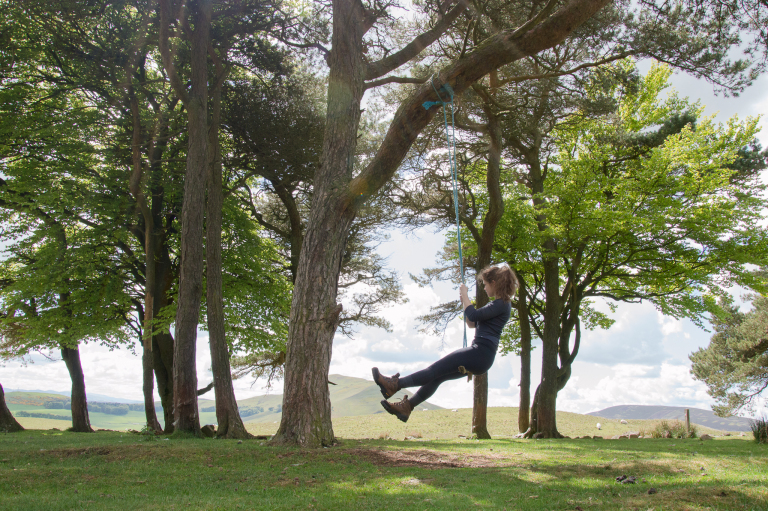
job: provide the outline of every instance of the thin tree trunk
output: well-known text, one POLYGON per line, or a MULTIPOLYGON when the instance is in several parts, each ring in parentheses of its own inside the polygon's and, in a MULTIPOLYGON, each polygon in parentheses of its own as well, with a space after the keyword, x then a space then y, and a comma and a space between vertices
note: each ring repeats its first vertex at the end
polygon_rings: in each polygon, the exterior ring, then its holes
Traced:
MULTIPOLYGON (((488 131, 490 144, 487 163, 486 185, 489 196, 489 209, 483 221, 481 238, 478 242, 478 254, 476 272, 480 271, 491 263, 496 228, 504 213, 504 205, 500 185, 501 145, 501 128, 490 101, 485 105, 485 112, 488 119, 488 131)), ((488 375, 486 374, 477 375, 474 380, 474 390, 472 426, 473 433, 479 439, 492 439, 487 427, 488 375)), ((476 292, 476 303, 479 308, 488 303, 489 298, 484 289, 480 291, 479 286, 476 292)), ((491 85, 493 90, 498 82, 497 73, 491 72, 491 85)))
POLYGON ((153 345, 152 353, 153 359, 153 366, 156 378, 158 392, 163 410, 164 424, 164 434, 171 434, 175 431, 174 424, 173 375, 174 340, 169 332, 155 334, 152 339, 153 345))
POLYGON ((473 389, 474 393, 472 423, 472 432, 475 437, 479 439, 491 439, 491 436, 487 429, 487 408, 488 386, 488 373, 484 373, 473 377, 474 384, 473 389))
POLYGON ((559 270, 553 240, 547 240, 544 244, 545 295, 546 303, 544 322, 542 358, 542 379, 539 390, 537 421, 537 436, 544 438, 562 438, 557 429, 556 410, 556 401, 558 389, 558 360, 560 329, 560 319, 559 270))
POLYGON ((88 411, 85 385, 83 372, 78 348, 73 348, 62 347, 61 352, 70 376, 72 384, 71 389, 71 404, 72 426, 71 431, 78 432, 94 432, 90 424, 88 411))
POLYGON ((221 89, 218 85, 214 90, 212 106, 212 120, 209 145, 211 160, 207 182, 208 192, 206 222, 207 233, 206 237, 207 287, 207 318, 214 384, 216 411, 218 425, 217 436, 227 438, 248 438, 252 436, 246 430, 239 414, 231 377, 230 358, 225 332, 223 308, 221 237, 222 223, 222 173, 220 149, 218 138, 218 130, 220 119, 221 89))
POLYGON ((16 420, 8 408, 5 401, 4 391, 2 386, 0 383, 0 431, 7 432, 14 432, 23 431, 24 429, 16 420))
POLYGON ((197 396, 196 350, 197 330, 202 290, 203 258, 203 223, 206 171, 208 164, 208 52, 211 18, 211 0, 201 0, 192 4, 194 29, 191 39, 191 87, 187 104, 189 140, 182 211, 181 260, 177 311, 175 324, 174 377, 174 420, 176 431, 201 436, 197 396))
POLYGON ((528 429, 524 432, 518 434, 515 438, 533 438, 537 434, 538 420, 538 412, 539 394, 540 386, 537 386, 533 399, 533 403, 530 412, 530 421, 528 429))
POLYGON ((154 393, 153 354, 146 343, 142 342, 142 348, 143 390, 145 415, 148 427, 152 428, 158 434, 164 432, 157 418, 154 402, 154 393))
POLYGON ((517 305, 521 339, 520 348, 521 373, 520 378, 520 393, 518 417, 518 428, 520 433, 524 433, 528 430, 530 423, 530 408, 531 358, 531 332, 530 319, 528 315, 527 294, 525 280, 518 274, 518 280, 519 284, 517 305))

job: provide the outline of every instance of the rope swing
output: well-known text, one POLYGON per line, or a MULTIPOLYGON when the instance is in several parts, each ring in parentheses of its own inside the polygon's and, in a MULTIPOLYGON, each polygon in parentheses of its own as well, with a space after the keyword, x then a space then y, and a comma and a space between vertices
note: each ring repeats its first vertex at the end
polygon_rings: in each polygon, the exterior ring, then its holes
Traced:
MULTIPOLYGON (((462 284, 465 284, 465 280, 459 216, 458 189, 457 166, 456 162, 454 104, 454 92, 448 83, 444 83, 438 91, 434 84, 434 74, 430 79, 431 85, 437 96, 440 101, 428 101, 423 103, 423 107, 427 110, 433 106, 442 104, 444 117, 444 125, 446 137, 448 144, 448 149, 451 172, 456 223, 461 278, 462 284), (451 106, 451 132, 448 131, 447 113, 445 107, 447 103, 451 106), (440 91, 445 92, 450 98, 450 102, 442 101, 440 91)), ((464 326, 463 347, 467 348, 466 321, 463 321, 464 326)))

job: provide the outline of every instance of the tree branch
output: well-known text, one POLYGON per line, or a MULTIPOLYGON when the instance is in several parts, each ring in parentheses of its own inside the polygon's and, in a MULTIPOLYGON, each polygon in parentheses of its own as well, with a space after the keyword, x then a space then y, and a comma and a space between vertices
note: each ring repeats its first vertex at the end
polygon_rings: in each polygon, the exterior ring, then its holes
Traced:
POLYGON ((444 33, 467 7, 466 0, 447 0, 442 7, 446 7, 455 1, 457 1, 457 5, 437 21, 434 27, 418 36, 401 50, 376 62, 370 63, 366 66, 365 80, 372 80, 380 77, 398 68, 416 56, 429 46, 444 33))
POLYGON ((365 90, 376 87, 392 83, 417 84, 423 84, 428 80, 425 78, 413 78, 405 77, 391 76, 385 78, 368 82, 363 85, 365 90))
MULTIPOLYGON (((475 82, 493 70, 517 60, 533 55, 559 44, 578 27, 606 5, 609 0, 572 0, 554 14, 531 30, 523 34, 507 30, 492 36, 465 57, 454 63, 439 73, 437 83, 449 83, 456 94, 461 94, 475 82)), ((357 208, 382 187, 394 174, 419 134, 439 111, 435 106, 425 111, 423 103, 434 98, 432 86, 423 85, 404 102, 396 114, 384 139, 375 156, 363 171, 349 183, 346 207, 357 208)), ((369 78, 380 76, 373 73, 369 78)))

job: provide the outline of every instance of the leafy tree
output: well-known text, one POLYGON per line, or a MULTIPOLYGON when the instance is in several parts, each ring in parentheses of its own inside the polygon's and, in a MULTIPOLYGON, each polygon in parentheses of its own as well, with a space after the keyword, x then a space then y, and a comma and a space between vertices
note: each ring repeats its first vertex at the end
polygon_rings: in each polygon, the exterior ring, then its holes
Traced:
POLYGON ((715 332, 706 348, 701 348, 690 355, 693 376, 707 385, 709 394, 717 400, 713 408, 717 416, 726 417, 743 411, 751 411, 759 401, 762 394, 768 386, 768 340, 765 335, 768 330, 768 297, 752 294, 749 298, 753 308, 744 314, 727 296, 722 304, 722 314, 713 317, 711 323, 715 332))
POLYGON ((718 309, 711 296, 722 295, 727 282, 760 288, 763 284, 748 271, 749 264, 761 264, 767 255, 765 234, 759 226, 764 205, 755 169, 736 180, 733 162, 754 137, 755 120, 741 124, 732 119, 727 126, 717 126, 709 119, 698 119, 702 108, 673 96, 663 102, 658 99, 671 71, 658 65, 638 84, 637 90, 619 90, 619 108, 613 122, 583 117, 556 129, 557 154, 539 166, 529 164, 526 173, 507 203, 523 194, 528 198, 526 218, 509 218, 504 225, 536 225, 535 229, 523 234, 538 241, 535 251, 521 254, 515 244, 517 236, 502 234, 503 243, 498 249, 513 260, 537 261, 528 278, 539 288, 533 296, 543 320, 532 325, 543 342, 543 380, 536 393, 530 435, 558 436, 553 417, 557 393, 567 382, 581 341, 580 319, 584 305, 596 298, 627 302, 651 301, 665 314, 690 318, 698 324, 718 309))

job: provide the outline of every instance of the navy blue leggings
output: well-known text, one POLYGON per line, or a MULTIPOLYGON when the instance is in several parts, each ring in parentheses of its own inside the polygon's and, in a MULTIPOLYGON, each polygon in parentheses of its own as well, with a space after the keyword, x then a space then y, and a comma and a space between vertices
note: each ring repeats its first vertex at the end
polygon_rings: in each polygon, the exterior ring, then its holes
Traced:
POLYGON ((449 380, 458 379, 466 375, 460 373, 458 367, 462 366, 468 371, 474 374, 479 375, 487 372, 493 364, 496 353, 496 346, 490 341, 480 338, 474 340, 470 347, 459 349, 445 356, 425 369, 416 372, 408 376, 399 378, 399 384, 401 388, 420 386, 419 390, 408 400, 414 407, 431 397, 442 383, 449 380))

